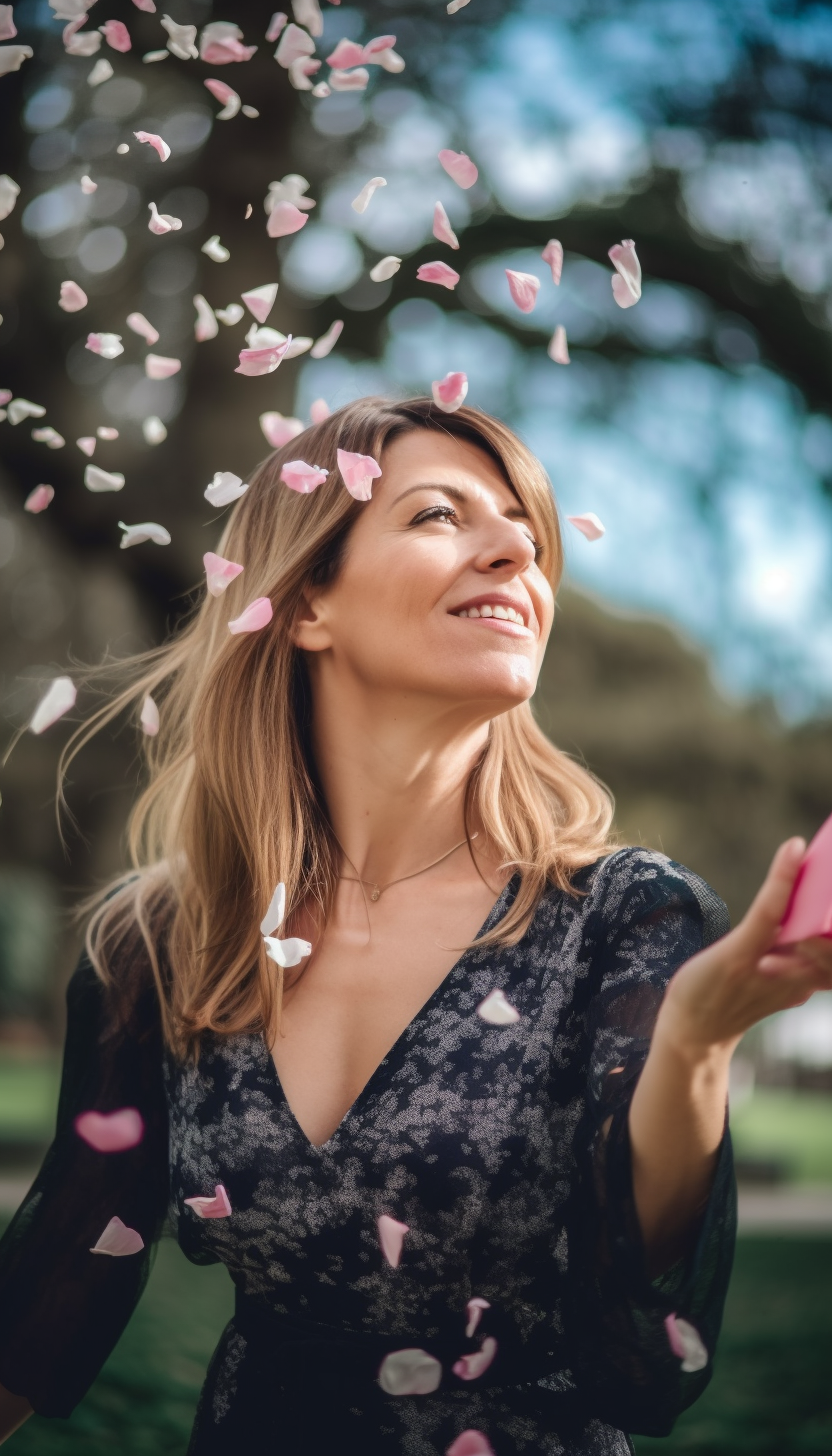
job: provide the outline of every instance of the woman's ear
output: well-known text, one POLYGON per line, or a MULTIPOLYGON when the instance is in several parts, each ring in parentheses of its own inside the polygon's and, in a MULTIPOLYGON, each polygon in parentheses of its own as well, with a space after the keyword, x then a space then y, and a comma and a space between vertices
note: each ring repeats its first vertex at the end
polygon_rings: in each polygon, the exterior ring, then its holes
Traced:
POLYGON ((301 595, 295 615, 293 626, 293 640, 296 647, 304 651, 316 652, 323 651, 331 645, 331 637, 328 625, 328 616, 324 595, 308 591, 301 595))

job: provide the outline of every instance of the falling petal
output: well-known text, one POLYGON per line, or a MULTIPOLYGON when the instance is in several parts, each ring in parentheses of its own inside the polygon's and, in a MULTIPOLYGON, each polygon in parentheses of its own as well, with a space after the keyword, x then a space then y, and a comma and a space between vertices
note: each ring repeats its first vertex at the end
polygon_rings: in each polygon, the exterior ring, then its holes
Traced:
POLYGON ((230 257, 230 251, 222 245, 218 235, 214 235, 202 245, 201 251, 208 256, 211 260, 219 263, 227 261, 230 257))
POLYGON ((557 239, 551 239, 547 243, 541 255, 542 259, 550 266, 554 285, 559 285, 561 278, 563 263, 563 246, 557 239))
POLYGON ((267 441, 274 449, 278 449, 304 431, 303 423, 298 419, 284 416, 278 412, 267 412, 260 415, 259 420, 261 429, 267 441))
POLYGON ((91 57, 100 49, 102 37, 98 31, 80 31, 87 18, 86 14, 77 17, 63 29, 63 40, 66 54, 81 57, 91 57))
POLYGON ((96 447, 97 441, 96 436, 90 437, 81 437, 76 440, 77 447, 88 457, 92 457, 96 447))
POLYGON ((243 318, 245 310, 241 305, 235 302, 230 304, 224 309, 219 309, 215 310, 215 315, 224 325, 233 326, 243 318))
POLYGON ((505 271, 512 299, 521 310, 527 313, 532 311, 535 305, 540 287, 540 280, 534 275, 507 269, 505 271))
MULTIPOLYGON (((450 0, 446 7, 446 11, 449 15, 453 15, 470 3, 470 0, 450 0)), ((467 1454, 453 1448, 448 1451, 447 1456, 467 1456, 467 1454)), ((469 1433, 477 1435, 480 1433, 469 1433)), ((489 1452, 492 1448, 488 1447, 489 1452)))
POLYGON ((337 453, 337 464, 346 488, 356 500, 366 501, 371 499, 373 479, 380 477, 382 473, 381 468, 373 457, 359 453, 347 451, 338 448, 337 453))
POLYGON ((383 1358, 378 1374, 378 1382, 385 1393, 396 1396, 427 1394, 434 1392, 439 1386, 442 1376, 442 1363, 421 1348, 408 1348, 392 1352, 383 1358))
POLYGON ((87 489, 94 493, 112 492, 119 491, 124 487, 125 481, 124 474, 108 472, 95 465, 89 465, 85 468, 84 483, 87 489))
POLYGON ((242 496, 248 488, 248 484, 244 484, 240 477, 229 471, 219 471, 215 473, 212 483, 204 490, 204 498, 213 506, 219 508, 223 507, 242 496))
POLYGON ((292 0, 292 9, 296 22, 307 29, 312 36, 319 37, 323 32, 323 19, 318 0, 292 0))
POLYGON ((377 282, 387 281, 398 272, 402 262, 401 258, 394 255, 387 255, 376 263, 370 271, 369 275, 372 281, 377 282))
POLYGON ((274 57, 277 62, 287 70, 293 61, 303 56, 310 56, 314 54, 316 44, 308 33, 293 23, 289 23, 282 32, 274 57))
POLYGON ((270 237, 275 238, 291 235, 299 231, 308 222, 308 216, 291 202, 285 201, 278 201, 269 214, 267 225, 267 232, 270 237))
POLYGON ((88 305, 88 297, 78 284, 70 280, 61 282, 59 302, 59 307, 68 313, 72 313, 80 310, 88 305))
POLYGON ((0 220, 4 219, 10 215, 14 208, 20 191, 20 186, 7 174, 1 174, 0 179, 0 220))
POLYGON ((12 391, 4 388, 5 389, 0 389, 0 406, 4 406, 10 402, 12 398, 12 391))
POLYGON ((312 424, 320 424, 330 416, 331 412, 330 407, 324 398, 317 398, 310 406, 310 420, 312 424))
POLYGON ((362 60, 366 63, 380 63, 380 57, 385 56, 395 44, 397 36, 389 34, 373 38, 363 48, 362 60))
POLYGON ((119 1217, 113 1217, 100 1236, 95 1246, 89 1252, 117 1257, 132 1255, 141 1251, 144 1247, 144 1241, 137 1231, 125 1225, 119 1217))
POLYGON ((482 1297, 473 1297, 467 1301, 466 1310, 468 1321, 465 1332, 467 1338, 472 1338, 477 1328, 484 1310, 491 1307, 490 1302, 482 1297))
POLYGON ((312 95, 317 98, 326 98, 331 94, 331 90, 326 82, 318 82, 312 89, 312 95))
POLYGON ((170 52, 181 60, 197 59, 199 54, 195 42, 197 27, 193 25, 178 24, 167 15, 163 15, 161 23, 169 36, 167 47, 170 52))
POLYGON ((601 538, 605 533, 605 528, 597 515, 593 511, 579 515, 572 515, 567 517, 568 521, 589 541, 595 541, 601 538))
POLYGON ((674 1354, 682 1361, 681 1370, 686 1373, 695 1373, 705 1368, 709 1359, 708 1352, 697 1331, 690 1323, 674 1314, 669 1314, 664 1321, 669 1343, 674 1354))
POLYGON ((291 335, 282 343, 266 348, 241 350, 239 356, 239 363, 235 372, 251 377, 256 377, 274 372, 278 367, 286 353, 291 341, 291 335))
POLYGON ((89 75, 86 80, 90 86, 97 86, 110 79, 114 73, 112 65, 105 57, 96 62, 89 75))
POLYGON ((291 489, 301 494, 309 494, 327 478, 329 472, 316 466, 310 465, 301 459, 285 463, 281 470, 280 475, 280 480, 291 489))
MULTIPOLYGON (((170 53, 168 50, 155 50, 145 53, 142 57, 143 64, 154 63, 166 60, 170 53)), ((127 145, 123 145, 123 147, 119 147, 117 150, 126 152, 130 149, 127 145)))
POLYGON ((66 443, 64 437, 50 425, 45 427, 37 428, 32 430, 32 439, 36 442, 46 444, 49 449, 57 449, 63 447, 66 443))
POLYGON ((198 294, 193 297, 193 303, 197 312, 197 318, 195 324, 195 338, 197 342, 203 342, 216 337, 219 331, 219 325, 212 309, 203 295, 198 294))
POLYGON ((552 361, 561 365, 568 365, 570 361, 566 332, 564 325, 558 325, 547 347, 547 352, 552 361))
POLYGON ((491 1336, 485 1338, 480 1351, 464 1355, 452 1366, 453 1373, 465 1381, 477 1379, 489 1368, 497 1353, 497 1341, 491 1336))
POLYGON ((98 184, 93 181, 88 175, 83 175, 80 181, 81 192, 85 195, 92 195, 98 190, 98 184))
MULTIPOLYGON (((312 950, 311 942, 296 938, 279 939, 275 937, 265 936, 264 940, 268 957, 283 968, 290 968, 300 963, 300 961, 310 955, 312 950)), ((235 630, 234 625, 230 623, 231 631, 235 630)), ((238 628, 237 630, 251 630, 238 628)))
POLYGON ((70 677, 60 676, 53 680, 46 692, 39 702, 29 724, 29 730, 37 736, 69 711, 75 704, 77 691, 70 677))
POLYGON ((47 412, 44 407, 23 398, 14 398, 8 404, 7 414, 10 425, 15 426, 28 417, 40 418, 47 412))
POLYGON ((288 68, 288 72, 291 85, 297 90, 310 91, 314 88, 310 78, 320 70, 321 61, 311 57, 304 56, 294 59, 288 68))
POLYGON ((111 441, 119 438, 119 431, 115 427, 99 426, 96 431, 97 437, 103 440, 111 441))
POLYGON ((279 285, 275 282, 262 285, 241 294, 242 300, 259 323, 264 324, 274 305, 279 285))
POLYGON ((417 270, 416 276, 418 280, 436 284, 452 290, 459 281, 460 275, 441 260, 421 265, 417 270))
POLYGON ((207 590, 211 596, 218 597, 224 593, 231 581, 241 574, 245 567, 209 551, 204 554, 203 559, 206 575, 207 590))
POLYGON ((253 210, 252 204, 248 202, 245 212, 244 216, 244 220, 247 220, 251 217, 253 210))
POLYGON ((258 48, 257 46, 247 46, 242 43, 243 32, 235 23, 219 21, 205 25, 200 35, 199 46, 199 55, 202 60, 210 64, 218 65, 251 60, 258 48))
POLYGON ((151 201, 148 205, 151 215, 148 225, 150 231, 158 235, 163 235, 169 232, 181 229, 183 221, 171 215, 158 213, 155 203, 151 201))
POLYGON ((462 404, 467 396, 468 388, 467 376, 461 372, 451 372, 445 376, 442 381, 434 381, 431 386, 432 398, 437 407, 445 412, 450 413, 456 411, 462 404))
POLYGON ((365 59, 364 47, 352 40, 341 38, 330 55, 326 57, 327 64, 332 68, 338 70, 346 70, 361 65, 365 59))
POLYGON ((124 347, 121 341, 121 336, 113 333, 99 333, 93 332, 88 334, 85 346, 90 351, 99 355, 106 360, 112 360, 124 352, 124 347))
POLYGON ((126 322, 129 328, 134 332, 145 339, 148 345, 153 346, 159 339, 159 333, 153 326, 141 313, 134 312, 128 315, 126 322))
POLYGON ((31 513, 39 513, 46 509, 54 497, 54 488, 50 485, 42 484, 37 486, 29 493, 24 502, 24 509, 31 513))
MULTIPOLYGON (((129 153, 130 148, 128 143, 122 143, 117 146, 116 150, 117 154, 122 155, 129 153)), ((167 52, 161 52, 160 55, 164 57, 167 55, 167 52)), ((143 58, 146 60, 149 58, 145 57, 143 58)))
POLYGON ((117 20, 109 20, 99 28, 109 46, 116 51, 123 53, 130 51, 132 44, 129 32, 124 24, 117 20))
POLYGON ((142 430, 145 441, 150 445, 156 445, 161 443, 167 438, 167 430, 162 420, 157 416, 149 416, 142 423, 142 430))
POLYGON ((286 14, 282 12, 275 12, 272 16, 265 37, 266 41, 270 43, 275 42, 286 25, 288 18, 286 14))
POLYGON ((17 31, 13 17, 13 7, 9 4, 2 4, 0 7, 0 41, 12 40, 17 35, 17 31))
POLYGON ((622 308, 630 308, 640 299, 642 290, 642 271, 635 249, 634 240, 625 240, 610 248, 608 254, 617 272, 611 279, 613 295, 616 303, 622 308))
POLYGON ((469 189, 478 179, 478 169, 467 154, 443 148, 438 154, 438 160, 449 176, 463 189, 469 189))
POLYGON ((292 359, 310 350, 313 346, 313 338, 305 336, 293 336, 288 343, 285 355, 286 360, 292 359))
POLYGON ((238 617, 228 623, 229 629, 232 634, 239 634, 257 631, 267 626, 273 618, 273 609, 269 597, 261 597, 252 601, 238 617))
POLYGON ((155 736, 159 733, 160 721, 159 708, 150 694, 144 697, 140 718, 140 724, 145 734, 149 736, 155 736))
POLYGON ((100 1153, 112 1153, 126 1150, 136 1146, 142 1141, 144 1134, 144 1121, 136 1108, 128 1107, 109 1113, 103 1113, 91 1110, 78 1115, 74 1122, 75 1132, 90 1146, 100 1153))
POLYGON ((308 180, 299 174, 287 174, 282 180, 271 182, 264 203, 264 210, 269 215, 278 202, 287 201, 292 203, 301 210, 311 210, 316 204, 314 200, 304 195, 308 190, 310 184, 308 180))
POLYGON ((266 913, 260 924, 260 932, 264 937, 270 935, 279 928, 283 921, 285 914, 286 897, 285 884, 281 882, 276 885, 266 913))
POLYGON ((335 319, 329 328, 314 344, 311 350, 311 357, 317 359, 324 358, 328 356, 343 331, 344 324, 343 320, 335 319))
POLYGON ((223 110, 218 113, 217 119, 226 120, 231 119, 240 111, 241 99, 238 93, 230 86, 221 80, 210 78, 204 81, 204 85, 223 106, 223 110))
POLYGON ((146 522, 133 525, 126 525, 122 520, 117 523, 124 533, 120 545, 120 549, 126 549, 149 540, 158 545, 165 545, 170 544, 171 538, 169 532, 159 524, 152 522, 146 522))
POLYGON ((507 1000, 501 989, 495 989, 476 1007, 477 1013, 484 1021, 494 1025, 506 1025, 516 1023, 520 1018, 520 1014, 507 1000))
POLYGON ((369 72, 364 66, 350 71, 332 70, 329 75, 328 82, 332 90, 337 92, 364 91, 369 81, 369 72))
POLYGON ((181 363, 179 359, 160 356, 151 353, 145 357, 145 372, 148 379, 159 380, 168 378, 179 372, 181 368, 181 363))
MULTIPOLYGON (((445 1456, 495 1456, 493 1448, 483 1432, 472 1429, 468 1429, 460 1434, 446 1451, 445 1456)), ((468 0, 452 0, 446 9, 453 14, 452 5, 459 8, 468 3, 468 0)))
POLYGON ((386 178, 377 176, 370 179, 362 188, 359 193, 351 202, 352 209, 357 213, 364 213, 375 191, 379 188, 387 185, 386 178))
POLYGON ((437 201, 434 208, 433 229, 433 236, 438 240, 447 244, 454 249, 459 249, 459 241, 451 226, 447 213, 441 201, 437 201))
POLYGON ((231 1204, 227 1193, 223 1185, 219 1184, 215 1186, 214 1197, 200 1196, 184 1199, 184 1204, 192 1208, 197 1216, 204 1219, 224 1218, 231 1216, 232 1212, 231 1204))
POLYGON ((405 1235, 410 1231, 408 1225, 395 1219, 388 1215, 384 1214, 379 1216, 377 1223, 380 1244, 383 1255, 392 1268, 397 1268, 399 1264, 405 1235))
POLYGON ((27 45, 11 45, 9 46, 0 46, 0 77, 20 69, 23 61, 33 56, 33 49, 27 45))
POLYGON ((156 13, 156 6, 153 0, 133 0, 133 3, 140 11, 148 13, 156 13))

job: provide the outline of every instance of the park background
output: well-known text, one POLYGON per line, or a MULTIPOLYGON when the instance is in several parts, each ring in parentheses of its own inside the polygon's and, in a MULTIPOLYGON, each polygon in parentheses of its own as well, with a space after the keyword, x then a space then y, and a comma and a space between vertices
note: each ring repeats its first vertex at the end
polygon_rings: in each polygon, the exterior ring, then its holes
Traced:
MULTIPOLYGON (((154 645, 188 608, 221 525, 202 494, 217 469, 246 476, 266 451, 257 416, 273 410, 305 419, 316 398, 334 407, 367 392, 424 393, 451 368, 467 372, 470 402, 504 417, 544 460, 564 514, 596 511, 608 534, 591 544, 568 527, 566 584, 535 707, 546 730, 613 788, 621 840, 657 847, 703 874, 740 916, 780 839, 814 832, 832 808, 832 14, 826 5, 752 0, 475 0, 451 17, 439 0, 325 4, 321 57, 340 39, 395 34, 403 72, 372 68, 368 89, 319 99, 293 88, 265 40, 270 4, 170 0, 178 24, 233 20, 258 53, 245 64, 141 60, 168 43, 159 17, 122 0, 98 0, 86 28, 119 18, 131 31, 131 51, 67 56, 53 2, 22 0, 13 8, 17 39, 35 54, 0 80, 0 166, 22 189, 0 231, 0 385, 47 407, 43 419, 0 423, 0 711, 5 742, 26 723, 50 679, 80 661, 154 645), (245 289, 280 278, 271 326, 315 339, 340 317, 345 331, 328 358, 297 357, 261 380, 233 373, 247 321, 195 343, 193 295, 224 308, 245 289), (266 236, 263 200, 270 182, 293 172, 307 177, 316 205, 304 230, 275 244, 266 236), (613 304, 607 248, 634 237, 646 276, 642 301, 625 312, 613 304), (149 381, 124 318, 138 308, 160 329, 159 351, 184 363, 174 379, 149 381), (78 438, 115 425, 119 440, 96 445, 95 463, 127 476, 119 501, 85 490, 78 438), (119 552, 118 516, 164 523, 173 541, 119 552), (535 312, 521 315, 508 296, 504 268, 537 273, 543 283, 535 312), (462 192, 437 165, 437 151, 466 150, 481 169, 477 184, 462 192), (203 81, 216 74, 260 115, 223 121, 203 81), (462 274, 454 293, 416 282, 416 266, 442 256, 462 274), (83 347, 89 328, 123 333, 125 354, 107 362, 83 347), (435 200, 441 199, 461 240, 453 255, 430 235, 435 200), (539 252, 552 235, 565 245, 564 279, 556 291, 539 252), (63 279, 78 281, 91 300, 80 318, 56 306, 63 279), (556 323, 566 325, 572 364, 553 364, 545 347, 556 323), (162 238, 146 230, 149 201, 184 224, 162 238), (139 128, 163 134, 173 151, 166 164, 131 136, 139 128), (363 215, 348 204, 372 174, 388 178, 363 215), (388 252, 405 260, 391 281, 373 284, 368 269, 388 252), (44 515, 24 514, 25 497, 41 482, 56 492, 44 515), (151 447, 141 429, 148 415, 164 421, 167 438, 151 447), (48 423, 67 441, 54 451, 30 435, 48 423), (212 233, 231 251, 223 264, 200 251, 212 233), (95 87, 87 77, 103 56, 115 74, 95 87), (90 197, 77 185, 85 172, 99 183, 90 197)), ((741 1179, 741 1239, 726 1324, 712 1388, 666 1440, 637 1439, 637 1452, 806 1456, 832 1448, 832 996, 757 1028, 737 1058, 731 1100, 741 1179)), ((72 771, 67 800, 77 822, 62 848, 53 813, 54 776, 66 721, 39 737, 24 733, 0 778, 0 1219, 16 1205, 52 1132, 65 986, 78 950, 67 909, 124 863, 123 824, 142 771, 133 721, 82 754, 72 771)), ((11 1444, 19 1455, 184 1452, 199 1381, 232 1301, 225 1271, 193 1268, 164 1241, 147 1292, 121 1344, 71 1421, 31 1420, 11 1444)))

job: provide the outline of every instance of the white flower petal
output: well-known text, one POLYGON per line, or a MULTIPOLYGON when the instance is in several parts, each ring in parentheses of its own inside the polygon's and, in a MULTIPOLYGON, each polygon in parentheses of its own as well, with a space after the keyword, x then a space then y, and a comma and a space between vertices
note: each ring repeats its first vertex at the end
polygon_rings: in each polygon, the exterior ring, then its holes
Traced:
POLYGON ((313 345, 311 351, 311 358, 320 359, 328 356, 343 331, 344 321, 336 318, 325 333, 313 345))
POLYGON ((379 188, 387 185, 386 179, 377 175, 366 182, 358 194, 351 202, 352 209, 358 213, 364 213, 375 191, 379 188))
POLYGON ((214 507, 221 508, 242 496, 248 488, 248 483, 244 484, 240 478, 231 472, 219 471, 215 473, 213 481, 204 491, 204 498, 214 507))
POLYGON ((73 707, 76 701, 77 691, 73 682, 68 676, 61 676, 54 679, 38 704, 29 724, 29 731, 39 735, 73 707))
POLYGON ((260 924, 260 932, 264 937, 273 934, 281 925, 285 916, 286 897, 285 884, 281 881, 275 888, 267 910, 260 924))
POLYGON ((41 418, 46 412, 46 408, 23 398, 14 398, 8 403, 7 412, 9 423, 14 426, 18 424, 23 420, 30 417, 41 418))
POLYGON ((182 362, 178 359, 151 354, 146 355, 145 362, 145 374, 150 379, 157 380, 169 378, 180 371, 182 362))
POLYGON ((20 191, 20 186, 7 174, 1 174, 0 179, 0 220, 4 219, 10 215, 14 208, 20 191))
POLYGON ((203 342, 216 337, 219 331, 219 326, 213 310, 203 295, 198 294, 193 297, 193 302, 197 312, 197 318, 195 324, 195 338, 197 342, 203 342))
POLYGON ((125 486, 125 476, 120 473, 106 471, 97 466, 90 464, 85 468, 84 483, 87 489, 94 493, 112 492, 119 491, 125 486))
POLYGON ((568 520, 588 541, 595 541, 601 538, 605 533, 605 528, 597 515, 591 511, 583 514, 568 516, 568 520))
POLYGON ((284 968, 291 968, 310 955, 312 950, 311 943, 302 939, 294 938, 281 939, 268 936, 264 937, 267 950, 267 954, 275 963, 284 968))
POLYGON ((482 1019, 490 1024, 503 1026, 515 1023, 520 1020, 520 1014, 507 1000, 501 989, 494 989, 476 1008, 478 1014, 482 1019))
POLYGON ((378 1373, 378 1383, 386 1394, 397 1396, 428 1394, 434 1392, 439 1386, 442 1376, 442 1363, 421 1348, 407 1348, 392 1352, 385 1356, 378 1373))
POLYGON ((161 443, 167 438, 167 430, 162 420, 157 416, 149 416, 142 423, 142 430, 145 441, 150 445, 156 445, 161 443))
POLYGON ((243 318, 245 310, 241 305, 235 302, 230 304, 225 309, 215 309, 215 315, 225 326, 233 326, 243 318))
POLYGON ((145 339, 148 345, 153 346, 159 339, 159 333, 147 319, 141 313, 133 312, 128 315, 126 321, 127 325, 137 334, 145 339))
POLYGON ((140 718, 140 724, 144 733, 150 736, 157 736, 160 725, 159 708, 150 694, 144 697, 140 718))
POLYGON ((160 545, 170 544, 171 538, 169 532, 158 523, 146 522, 133 525, 126 525, 122 520, 117 523, 124 533, 120 545, 122 550, 147 541, 151 541, 160 545))
POLYGON ((277 281, 258 286, 241 294, 241 298, 250 311, 260 324, 264 324, 274 305, 278 289, 277 281))
POLYGON ((114 73, 111 63, 105 58, 101 58, 96 62, 87 79, 89 85, 95 87, 110 79, 114 73))
POLYGON ((230 257, 230 251, 222 245, 218 235, 214 235, 205 242, 200 250, 215 262, 226 262, 230 257))
POLYGON ((386 255, 375 264, 369 275, 373 282, 386 281, 396 274, 401 266, 402 259, 394 255, 386 255))

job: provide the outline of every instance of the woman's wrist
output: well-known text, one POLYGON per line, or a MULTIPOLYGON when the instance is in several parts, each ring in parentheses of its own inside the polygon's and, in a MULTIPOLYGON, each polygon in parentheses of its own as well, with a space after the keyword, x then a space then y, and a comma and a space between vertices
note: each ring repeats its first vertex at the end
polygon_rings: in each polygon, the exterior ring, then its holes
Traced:
POLYGON ((717 1070, 728 1066, 741 1037, 737 1035, 716 1039, 704 1029, 688 1011, 685 1005, 679 1003, 672 993, 672 981, 659 1012, 650 1046, 671 1055, 692 1070, 708 1067, 717 1070))

